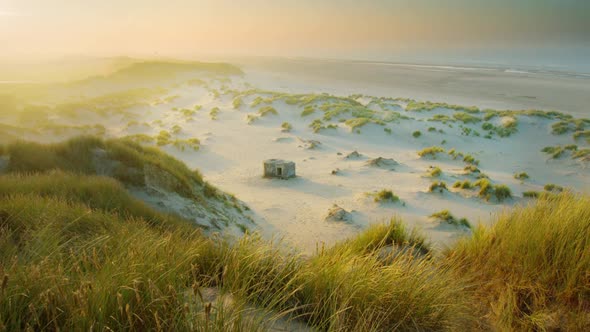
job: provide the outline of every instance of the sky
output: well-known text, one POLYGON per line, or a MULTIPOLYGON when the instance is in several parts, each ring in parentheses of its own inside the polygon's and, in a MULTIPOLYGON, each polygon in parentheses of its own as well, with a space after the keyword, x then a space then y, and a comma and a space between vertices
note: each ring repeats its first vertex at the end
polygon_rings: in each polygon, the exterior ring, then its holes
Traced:
POLYGON ((162 56, 211 54, 230 55, 255 55, 367 57, 408 52, 501 49, 572 49, 590 47, 590 0, 323 0, 58 0, 0 0, 0 53, 5 56, 82 55, 151 55, 162 56))

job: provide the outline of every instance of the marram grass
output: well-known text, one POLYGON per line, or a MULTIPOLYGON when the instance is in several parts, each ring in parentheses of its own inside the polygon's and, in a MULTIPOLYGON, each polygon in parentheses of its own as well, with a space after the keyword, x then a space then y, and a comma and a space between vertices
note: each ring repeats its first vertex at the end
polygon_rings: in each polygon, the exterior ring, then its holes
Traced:
MULTIPOLYGON (((64 145, 54 145, 48 150, 27 144, 13 145, 2 151, 13 156, 11 173, 0 176, 0 330, 52 330, 267 331, 277 319, 294 320, 313 329, 325 331, 460 330, 590 330, 590 198, 569 193, 542 195, 531 206, 519 207, 499 215, 491 227, 477 226, 472 233, 442 252, 433 249, 418 232, 406 230, 400 220, 372 226, 353 238, 304 256, 280 243, 263 240, 254 233, 235 240, 204 236, 196 227, 180 217, 159 213, 132 197, 117 180, 93 175, 93 170, 85 162, 66 163, 76 152, 85 154, 89 147, 101 146, 127 164, 167 160, 164 154, 115 141, 72 140, 64 145), (35 156, 27 155, 26 151, 44 153, 35 156), (213 289, 218 296, 206 296, 213 289)), ((181 165, 168 165, 179 175, 198 180, 197 175, 181 165)))

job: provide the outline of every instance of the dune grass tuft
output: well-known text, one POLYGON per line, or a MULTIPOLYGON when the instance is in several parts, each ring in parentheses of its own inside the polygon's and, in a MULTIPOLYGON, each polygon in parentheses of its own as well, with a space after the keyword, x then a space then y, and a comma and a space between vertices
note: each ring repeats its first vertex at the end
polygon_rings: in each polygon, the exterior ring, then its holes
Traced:
POLYGON ((462 226, 467 228, 471 228, 472 227, 468 220, 465 218, 458 219, 453 216, 450 212, 450 211, 445 209, 438 212, 433 213, 430 217, 449 224, 457 226, 462 226))
POLYGON ((400 200, 401 199, 390 190, 386 189, 383 189, 372 194, 373 197, 375 202, 399 202, 400 200))
POLYGON ((493 330, 587 330, 590 326, 588 309, 590 304, 590 277, 587 272, 590 268, 590 253, 587 249, 590 236, 590 198, 563 194, 538 200, 535 206, 522 207, 500 214, 492 227, 481 226, 476 228, 472 237, 462 239, 448 251, 447 258, 457 269, 458 273, 467 277, 479 286, 474 289, 479 302, 478 306, 485 315, 493 330))

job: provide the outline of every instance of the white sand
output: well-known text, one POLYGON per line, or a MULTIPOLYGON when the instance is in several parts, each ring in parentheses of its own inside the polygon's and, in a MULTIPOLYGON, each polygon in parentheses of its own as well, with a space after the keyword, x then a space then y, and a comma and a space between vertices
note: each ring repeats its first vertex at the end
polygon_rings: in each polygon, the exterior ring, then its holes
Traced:
MULTIPOLYGON (((254 97, 245 98, 243 106, 238 110, 232 109, 230 96, 214 99, 205 89, 185 87, 173 92, 182 96, 171 104, 156 106, 151 113, 154 118, 163 118, 165 129, 179 123, 183 129, 181 137, 199 137, 203 145, 199 152, 179 151, 173 147, 166 147, 166 151, 201 170, 207 180, 221 189, 234 194, 249 205, 257 215, 261 233, 269 237, 284 237, 286 241, 308 252, 313 251, 318 243, 328 245, 357 233, 369 224, 386 220, 399 215, 409 226, 421 228, 435 244, 443 245, 466 233, 463 229, 441 224, 427 216, 446 208, 459 218, 466 217, 474 224, 478 222, 488 223, 492 214, 517 203, 530 201, 517 197, 527 190, 541 190, 545 183, 555 183, 586 192, 590 189, 590 180, 588 168, 568 159, 549 161, 540 150, 543 146, 570 143, 571 135, 555 136, 550 134, 550 121, 537 118, 522 117, 519 124, 519 132, 508 138, 487 139, 461 136, 441 123, 410 121, 403 121, 398 125, 392 125, 393 135, 386 134, 381 126, 370 124, 361 128, 361 134, 352 133, 342 125, 338 130, 327 130, 315 135, 308 127, 311 120, 320 116, 300 117, 301 107, 286 105, 283 101, 272 104, 281 114, 261 118, 249 126, 245 119, 248 113, 254 114, 258 108, 249 108, 249 104, 254 97), (508 184, 516 197, 500 204, 479 199, 472 192, 453 190, 443 194, 427 192, 432 179, 424 175, 431 164, 443 169, 441 180, 446 181, 449 187, 457 180, 462 180, 464 163, 445 156, 435 160, 419 158, 416 152, 427 146, 440 145, 442 139, 447 141, 444 147, 472 154, 481 161, 480 168, 496 183, 508 184), (271 157, 296 161, 298 178, 289 180, 271 180, 262 178, 262 161, 271 157), (324 222, 324 217, 334 203, 353 213, 353 223, 324 222), (364 194, 381 189, 391 189, 404 203, 378 204, 364 194), (194 104, 204 105, 194 121, 187 123, 176 112, 164 111, 173 107, 192 108, 194 104), (369 167, 365 165, 367 159, 377 157, 392 158, 401 164, 392 170, 369 167), (301 140, 318 140, 322 144, 315 150, 305 149, 301 140), (513 173, 525 171, 532 177, 523 183, 513 178, 513 173), (368 158, 348 160, 343 157, 355 149, 368 158), (210 120, 208 112, 213 107, 219 107, 221 111, 217 120, 210 120), (290 133, 281 132, 280 126, 285 120, 294 126, 290 133), (444 129, 448 134, 426 132, 429 126, 444 129), (421 130, 424 135, 416 140, 411 134, 415 130, 421 130), (331 170, 340 169, 339 175, 331 175, 331 170)), ((420 117, 429 117, 435 113, 411 114, 420 117)), ((150 134, 157 133, 160 128, 155 128, 150 134)), ((288 87, 283 86, 281 91, 289 91, 288 87)))

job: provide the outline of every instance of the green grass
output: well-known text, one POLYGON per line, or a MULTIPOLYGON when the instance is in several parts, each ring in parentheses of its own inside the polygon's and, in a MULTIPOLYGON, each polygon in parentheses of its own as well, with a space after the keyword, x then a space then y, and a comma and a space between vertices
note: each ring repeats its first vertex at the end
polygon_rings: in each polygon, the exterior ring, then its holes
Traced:
POLYGON ((171 134, 167 131, 162 129, 156 137, 156 144, 159 146, 164 146, 169 144, 172 143, 172 138, 171 134))
POLYGON ((442 170, 438 167, 434 167, 429 170, 429 175, 432 177, 438 177, 442 174, 442 170))
POLYGON ((472 183, 468 180, 463 180, 465 181, 457 181, 453 184, 453 188, 468 189, 472 189, 473 187, 472 183))
POLYGON ((429 156, 433 158, 436 158, 436 155, 439 153, 443 153, 445 152, 444 148, 436 146, 432 146, 432 147, 425 148, 422 150, 418 152, 418 154, 420 157, 424 157, 429 156))
POLYGON ((586 130, 584 131, 578 131, 574 132, 573 137, 574 140, 577 140, 581 138, 585 138, 588 143, 590 144, 590 130, 586 130))
POLYGON ((590 156, 590 148, 586 148, 588 149, 581 149, 577 151, 572 154, 572 158, 577 159, 584 158, 582 159, 589 160, 590 156))
POLYGON ((243 104, 243 99, 240 97, 235 97, 232 102, 232 105, 234 109, 239 109, 243 104))
POLYGON ((289 122, 283 122, 281 125, 281 127, 282 131, 286 132, 290 132, 291 131, 293 127, 292 126, 289 122))
POLYGON ((220 111, 219 107, 213 107, 210 111, 209 113, 211 120, 217 120, 217 117, 220 111))
POLYGON ((448 190, 446 183, 442 181, 435 181, 434 183, 433 181, 429 187, 429 192, 433 192, 438 191, 439 193, 443 193, 445 191, 443 190, 448 190))
POLYGON ((323 123, 321 119, 315 119, 309 126, 315 134, 326 128, 323 123))
POLYGON ((477 166, 479 165, 479 160, 477 160, 471 155, 468 154, 464 156, 463 160, 465 163, 477 166))
POLYGON ((491 183, 488 179, 484 178, 482 178, 473 183, 474 188, 475 187, 479 187, 479 191, 478 194, 481 198, 488 199, 492 196, 490 196, 493 192, 493 187, 491 183))
MULTIPOLYGON (((372 225, 356 236, 329 247, 319 246, 314 253, 303 255, 283 244, 248 234, 239 239, 209 238, 186 220, 158 212, 130 196, 125 187, 115 180, 96 176, 89 159, 96 148, 104 149, 110 157, 128 166, 154 163, 185 176, 198 176, 182 164, 154 149, 146 149, 125 140, 106 141, 94 138, 81 138, 58 144, 43 145, 21 142, 0 149, 11 155, 8 174, 0 176, 0 325, 3 330, 143 330, 252 331, 268 330, 268 321, 278 317, 295 317, 316 331, 371 331, 546 330, 585 331, 590 329, 590 285, 589 280, 590 198, 567 193, 542 195, 530 205, 504 211, 485 227, 481 224, 473 230, 473 235, 463 237, 442 252, 435 251, 416 230, 408 231, 398 219, 372 225), (232 298, 209 301, 204 298, 205 286, 232 298), (252 320, 253 311, 271 315, 252 320)), ((444 222, 469 223, 456 218, 447 210, 432 215, 444 222)), ((489 190, 498 191, 499 187, 486 180, 489 190)), ((393 192, 384 190, 382 195, 387 199, 393 192)))
POLYGON ((544 147, 541 151, 545 153, 550 155, 552 159, 557 159, 563 156, 566 151, 574 151, 573 155, 577 154, 574 152, 578 149, 577 145, 573 144, 569 144, 571 145, 560 146, 562 145, 544 147))
POLYGON ((512 197, 512 193, 510 188, 508 186, 500 184, 498 185, 493 185, 488 178, 482 177, 473 183, 473 187, 479 187, 478 195, 483 199, 488 200, 492 198, 492 196, 496 198, 499 202, 501 202, 512 197))
POLYGON ((478 117, 468 113, 462 112, 455 112, 454 114, 453 112, 453 117, 457 120, 462 122, 466 124, 475 123, 481 122, 482 120, 478 117))
POLYGON ((477 166, 473 165, 468 165, 464 167, 464 171, 469 174, 472 174, 481 173, 480 169, 477 166))
POLYGON ((414 138, 418 138, 423 134, 419 131, 414 131, 412 134, 412 135, 414 138))
POLYGON ((269 115, 278 115, 278 113, 276 109, 273 107, 268 105, 262 107, 258 110, 258 114, 262 117, 269 115))
POLYGON ((512 195, 511 191, 509 187, 505 185, 496 185, 492 188, 494 189, 494 194, 496 198, 499 202, 504 200, 512 197, 512 195))
POLYGON ((438 212, 433 213, 430 217, 449 224, 457 226, 462 226, 470 229, 472 227, 468 220, 465 218, 458 219, 453 216, 450 212, 450 211, 445 209, 438 212))
MULTIPOLYGON (((197 199, 201 199, 201 194, 197 188, 207 186, 199 172, 187 168, 185 164, 163 153, 155 148, 145 147, 126 139, 104 140, 94 137, 79 137, 64 142, 50 145, 45 145, 29 142, 16 142, 4 147, 10 159, 7 170, 11 173, 44 173, 56 170, 91 175, 96 174, 94 159, 96 149, 105 151, 107 157, 117 163, 113 176, 124 183, 130 185, 144 186, 145 166, 148 165, 170 175, 174 180, 172 190, 184 197, 197 199)), ((194 141, 190 140, 189 144, 198 144, 198 140, 194 141)))
POLYGON ((514 174, 514 178, 520 180, 524 180, 529 179, 529 175, 525 172, 519 172, 521 173, 516 173, 514 174))
POLYGON ((400 200, 401 199, 390 190, 386 189, 383 189, 379 191, 372 194, 371 194, 373 197, 375 202, 399 202, 400 200))
POLYGON ((359 128, 367 124, 371 121, 369 118, 352 118, 354 119, 349 119, 345 121, 345 125, 347 125, 352 130, 359 128))
POLYGON ((552 126, 552 134, 555 135, 562 135, 570 131, 571 130, 570 125, 570 123, 565 121, 559 121, 561 122, 554 123, 552 126))
POLYGON ((535 205, 503 212, 490 227, 481 226, 475 229, 472 237, 462 239, 446 253, 450 265, 456 265, 458 275, 464 275, 475 284, 476 306, 485 317, 490 330, 548 330, 555 329, 577 331, 588 330, 590 323, 588 316, 590 301, 590 285, 587 272, 590 268, 590 253, 587 249, 590 236, 590 198, 570 195, 562 195, 538 200, 535 205))
POLYGON ((550 192, 558 192, 558 193, 563 191, 564 189, 563 187, 555 184, 554 184, 549 183, 544 185, 544 190, 550 192))
POLYGON ((313 114, 315 112, 315 108, 311 105, 307 105, 302 112, 301 115, 303 117, 313 114))

